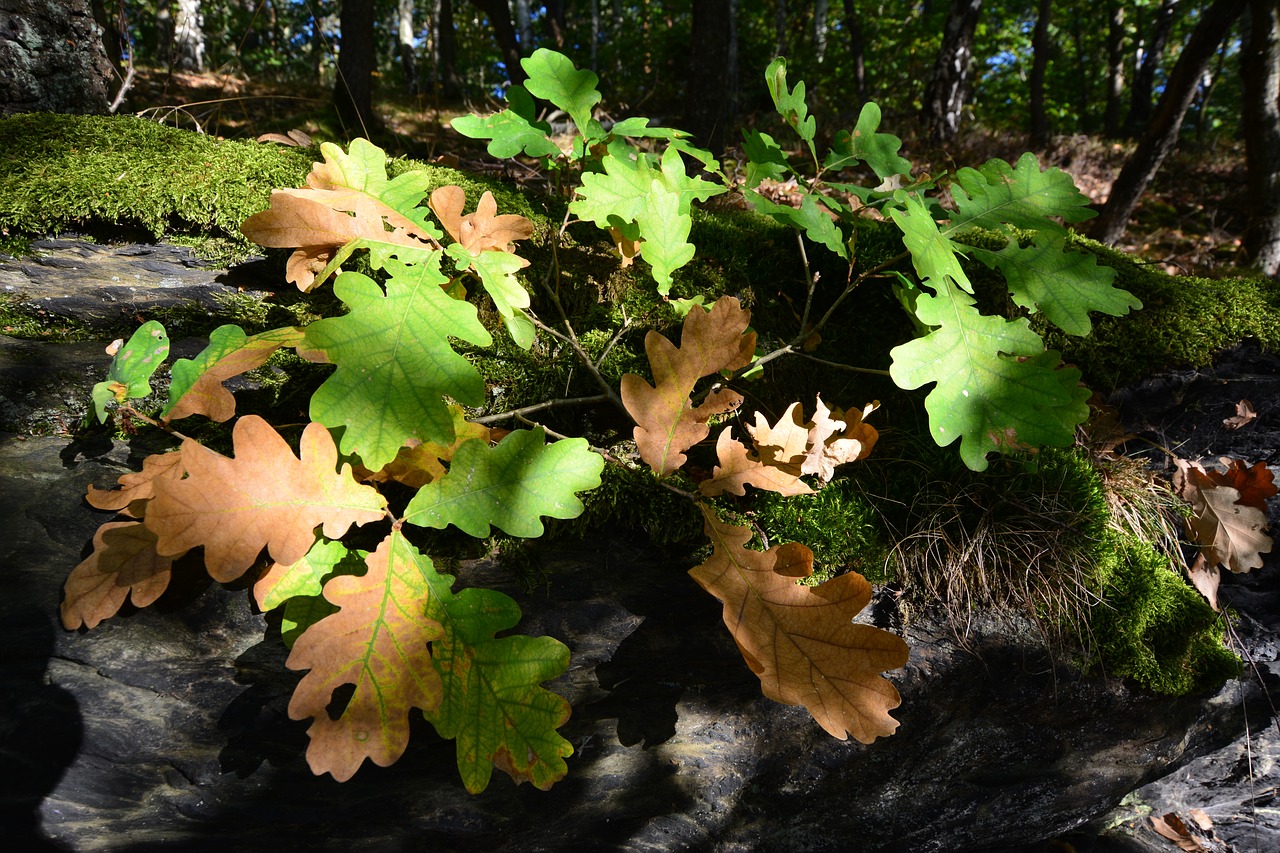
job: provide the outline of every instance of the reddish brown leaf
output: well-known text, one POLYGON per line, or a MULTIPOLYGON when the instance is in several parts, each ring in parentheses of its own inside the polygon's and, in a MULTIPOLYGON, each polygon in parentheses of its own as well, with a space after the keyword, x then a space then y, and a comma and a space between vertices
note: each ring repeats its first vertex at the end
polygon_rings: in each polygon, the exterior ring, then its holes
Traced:
POLYGON ((866 580, 856 573, 841 575, 813 588, 797 584, 794 579, 810 574, 813 554, 804 545, 783 545, 761 552, 745 548, 752 535, 749 529, 721 523, 710 508, 702 506, 706 531, 715 549, 711 558, 689 572, 698 583, 723 603, 724 620, 749 666, 759 676, 765 696, 786 704, 804 705, 827 732, 843 740, 849 735, 864 743, 892 734, 899 724, 888 713, 901 703, 897 689, 879 673, 905 665, 909 649, 901 638, 874 627, 851 622, 870 600, 871 590, 866 580))
POLYGON ((1209 565, 1220 565, 1234 572, 1246 572, 1262 566, 1262 554, 1271 552, 1273 541, 1263 531, 1266 526, 1265 500, 1277 493, 1270 472, 1260 463, 1251 468, 1236 460, 1222 459, 1229 466, 1226 472, 1208 471, 1198 462, 1175 458, 1174 488, 1181 498, 1192 506, 1192 515, 1187 522, 1190 536, 1200 547, 1209 565))
POLYGON ((745 446, 731 437, 732 428, 726 427, 719 436, 717 446, 719 465, 715 467, 711 478, 699 484, 699 490, 704 496, 713 497, 727 492, 740 496, 745 495, 745 485, 786 495, 812 494, 814 490, 798 477, 798 468, 792 467, 790 471, 784 466, 766 463, 750 455, 745 446))
POLYGON ((76 629, 82 625, 91 629, 107 618, 117 613, 128 597, 136 607, 144 607, 155 601, 167 588, 174 556, 162 557, 156 553, 154 535, 139 521, 107 522, 100 526, 93 539, 94 551, 72 571, 65 584, 65 599, 61 606, 62 621, 67 629, 76 629))
POLYGON ((533 232, 533 223, 523 216, 512 214, 497 215, 497 206, 492 194, 486 191, 482 196, 474 212, 466 215, 461 214, 465 207, 465 192, 458 186, 444 186, 432 192, 429 204, 450 236, 472 255, 488 249, 495 249, 506 252, 514 252, 514 241, 530 238, 533 232))
POLYGON ((1236 414, 1223 420, 1223 424, 1225 428, 1233 430, 1238 429, 1250 423, 1258 417, 1257 413, 1250 402, 1247 399, 1239 401, 1236 405, 1236 414))

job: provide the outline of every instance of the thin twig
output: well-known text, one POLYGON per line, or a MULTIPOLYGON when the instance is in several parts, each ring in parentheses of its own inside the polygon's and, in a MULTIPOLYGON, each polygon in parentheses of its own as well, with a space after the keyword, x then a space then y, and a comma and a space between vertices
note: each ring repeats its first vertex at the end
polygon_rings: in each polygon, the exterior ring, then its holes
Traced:
POLYGON ((567 335, 542 322, 532 314, 528 315, 536 326, 570 345, 612 403, 623 412, 629 415, 621 399, 601 373, 581 344, 568 319, 558 295, 548 285, 547 290, 563 322, 567 335))
POLYGON ((626 314, 625 305, 621 309, 623 319, 623 323, 619 330, 607 344, 596 362, 597 369, 602 365, 614 346, 619 342, 621 338, 629 329, 631 325, 631 321, 626 314))
POLYGON ((818 358, 802 351, 795 351, 791 351, 796 355, 806 359, 833 368, 853 372, 885 376, 891 376, 890 372, 886 370, 857 367, 818 358))
POLYGON ((610 397, 604 394, 573 398, 563 398, 546 401, 512 410, 475 419, 471 422, 482 424, 488 424, 511 418, 521 419, 525 415, 551 408, 572 405, 585 405, 600 402, 611 402, 610 397))

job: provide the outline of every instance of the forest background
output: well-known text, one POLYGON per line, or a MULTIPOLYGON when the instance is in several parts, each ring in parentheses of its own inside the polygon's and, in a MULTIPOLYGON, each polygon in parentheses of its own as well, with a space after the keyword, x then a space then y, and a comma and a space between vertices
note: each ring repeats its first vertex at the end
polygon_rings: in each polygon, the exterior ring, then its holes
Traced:
MULTIPOLYGON (((1232 272, 1251 265, 1271 277, 1280 272, 1280 0, 924 0, 917 2, 722 0, 691 2, 596 0, 533 4, 523 0, 122 0, 4 0, 38 18, 42 7, 83 7, 99 24, 109 65, 94 65, 105 80, 82 82, 54 110, 78 112, 146 112, 166 121, 232 138, 301 129, 323 140, 370 136, 396 154, 470 159, 468 144, 446 126, 460 112, 498 109, 504 87, 523 78, 519 58, 549 46, 608 80, 604 120, 639 114, 689 130, 716 153, 733 157, 740 129, 770 120, 772 104, 757 82, 772 57, 785 54, 796 78, 806 80, 810 109, 843 127, 869 99, 881 105, 885 127, 907 138, 906 155, 932 173, 1030 148, 1068 172, 1101 209, 1090 235, 1154 257, 1171 272, 1232 272), (1176 149, 1179 168, 1161 168, 1176 149)), ((26 109, 10 97, 4 111, 26 109)))

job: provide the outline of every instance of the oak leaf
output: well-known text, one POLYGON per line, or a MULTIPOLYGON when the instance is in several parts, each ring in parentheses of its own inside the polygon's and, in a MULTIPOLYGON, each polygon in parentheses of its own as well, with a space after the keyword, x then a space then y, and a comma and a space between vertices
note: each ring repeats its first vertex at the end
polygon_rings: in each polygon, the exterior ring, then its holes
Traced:
POLYGON ((741 395, 724 388, 708 396, 696 409, 688 397, 699 379, 716 372, 737 370, 750 364, 755 350, 756 333, 747 331, 750 315, 734 297, 721 296, 708 312, 698 308, 688 312, 684 322, 679 348, 653 330, 646 335, 645 346, 655 381, 653 386, 636 374, 625 374, 621 380, 621 395, 625 406, 637 423, 634 435, 642 460, 662 477, 684 465, 684 451, 705 438, 710 430, 707 422, 712 416, 730 411, 741 403, 741 395))
POLYGON ((1222 457, 1226 471, 1207 470, 1200 462, 1175 458, 1174 488, 1180 497, 1192 506, 1192 515, 1187 522, 1189 533, 1202 550, 1209 565, 1219 565, 1239 574, 1263 565, 1262 555, 1271 551, 1273 540, 1263 532, 1266 526, 1266 500, 1277 493, 1273 475, 1263 462, 1251 467, 1239 460, 1222 457))
POLYGON ((152 454, 144 459, 142 471, 124 474, 117 479, 122 488, 115 490, 98 489, 90 485, 85 499, 97 509, 117 511, 132 518, 143 518, 146 504, 154 495, 154 481, 158 478, 180 479, 184 474, 181 452, 177 450, 162 454, 152 454))
POLYGON ((144 322, 134 333, 126 344, 122 341, 113 342, 107 351, 113 357, 105 380, 97 383, 92 390, 91 395, 99 422, 106 422, 106 405, 113 400, 123 404, 126 400, 144 397, 151 393, 150 378, 168 356, 170 343, 163 325, 156 320, 144 322))
MULTIPOLYGON (((470 588, 453 595, 434 598, 428 605, 428 615, 443 624, 445 636, 432 642, 432 657, 443 682, 443 699, 437 708, 424 712, 442 737, 457 739, 457 767, 468 791, 474 794, 484 791, 495 766, 509 774, 517 783, 527 781, 544 791, 568 774, 564 758, 572 754, 572 745, 555 731, 569 719, 570 707, 565 699, 539 685, 567 670, 570 650, 552 637, 494 636, 515 626, 522 615, 518 605, 506 595, 493 590, 470 588)), ((453 579, 446 575, 440 577, 450 584, 453 579)))
POLYGON ((533 233, 533 223, 525 217, 514 214, 498 215, 496 202, 490 192, 484 192, 473 213, 464 215, 465 193, 462 188, 455 186, 445 186, 432 191, 429 203, 447 233, 472 255, 488 249, 496 249, 503 252, 513 252, 515 241, 530 238, 533 233))
POLYGON ((757 412, 755 424, 747 426, 762 461, 796 474, 816 474, 823 483, 830 482, 836 466, 866 458, 878 439, 878 432, 863 419, 878 407, 878 403, 867 404, 861 412, 828 409, 819 396, 816 401, 816 411, 812 422, 803 422, 799 403, 793 403, 775 425, 770 425, 761 413, 757 412))
POLYGON ((381 766, 388 766, 402 755, 409 739, 409 713, 413 707, 428 711, 440 705, 443 691, 440 677, 432 664, 428 643, 445 635, 441 623, 426 616, 432 597, 448 591, 429 560, 409 544, 396 530, 366 558, 367 572, 361 576, 345 575, 331 579, 324 587, 325 599, 340 610, 316 623, 296 640, 285 665, 294 670, 309 670, 294 691, 287 711, 293 720, 312 718, 306 759, 314 774, 331 773, 338 782, 351 778, 366 758, 381 766), (355 688, 341 714, 333 720, 328 710, 336 688, 349 684, 355 688))
POLYGON ((107 522, 100 526, 94 537, 92 554, 72 570, 65 583, 65 598, 61 606, 62 622, 67 629, 76 629, 82 625, 91 629, 107 618, 117 613, 128 597, 136 607, 144 607, 155 601, 168 587, 173 559, 179 555, 161 556, 156 553, 156 536, 139 521, 107 522))
POLYGON ((699 490, 704 496, 713 497, 727 492, 741 496, 745 495, 745 486, 750 485, 756 488, 775 492, 787 496, 813 493, 813 489, 800 479, 798 466, 781 465, 767 462, 752 456, 744 445, 731 437, 732 428, 726 427, 721 433, 717 441, 717 454, 719 463, 713 471, 711 478, 699 483, 699 490))
POLYGON ((167 423, 194 414, 202 414, 215 422, 224 422, 235 414, 235 397, 221 384, 229 379, 261 366, 281 347, 296 346, 303 338, 304 330, 298 327, 286 327, 248 336, 237 326, 228 324, 217 328, 210 334, 209 345, 194 359, 178 359, 172 367, 169 401, 161 416, 167 423))
POLYGON ((320 525, 327 538, 339 539, 352 524, 362 525, 385 517, 386 500, 372 488, 355 482, 348 464, 337 470, 337 448, 325 427, 311 422, 302 434, 299 458, 267 422, 256 416, 240 418, 233 429, 234 458, 225 457, 189 439, 181 446, 182 464, 188 473, 185 479, 153 478, 155 495, 147 506, 145 524, 157 536, 157 552, 171 557, 204 545, 206 567, 220 583, 237 578, 254 563, 264 546, 276 563, 294 564, 308 552, 315 540, 315 528, 320 525))
POLYGON ((702 505, 705 527, 714 549, 712 557, 689 572, 700 585, 723 603, 723 618, 750 668, 759 676, 765 696, 786 704, 805 706, 825 731, 842 740, 851 735, 864 744, 893 733, 899 724, 888 713, 901 702, 897 689, 879 673, 905 665, 909 651, 903 639, 877 628, 852 622, 853 617, 870 602, 871 587, 860 574, 847 573, 810 588, 794 581, 812 572, 812 552, 804 545, 791 543, 760 552, 745 548, 752 535, 749 529, 720 522, 709 507, 702 505))

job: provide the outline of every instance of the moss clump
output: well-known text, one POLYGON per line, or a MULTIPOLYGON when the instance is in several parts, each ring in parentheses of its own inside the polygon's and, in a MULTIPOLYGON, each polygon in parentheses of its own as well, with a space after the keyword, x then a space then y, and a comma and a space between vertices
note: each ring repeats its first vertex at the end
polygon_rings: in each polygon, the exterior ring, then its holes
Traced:
POLYGON ((1100 561, 1101 601, 1090 613, 1090 629, 1101 659, 1098 665, 1109 675, 1130 678, 1149 689, 1162 694, 1177 695, 1214 689, 1241 672, 1241 660, 1224 645, 1224 621, 1170 566, 1167 558, 1148 545, 1131 537, 1113 536, 1102 553, 1111 557, 1100 561))
POLYGON ((250 246, 238 233, 239 224, 248 216, 266 208, 272 188, 301 185, 316 152, 248 142, 226 142, 130 117, 105 117, 29 114, 0 119, 0 230, 40 235, 97 223, 119 226, 139 226, 157 238, 171 231, 224 238, 218 249, 223 253, 236 244, 246 253, 250 246))
POLYGON ((608 463, 602 471, 600 487, 579 495, 586 508, 577 519, 553 523, 553 533, 583 536, 592 531, 604 528, 627 530, 646 534, 653 543, 661 547, 688 549, 706 544, 702 517, 693 502, 661 486, 647 470, 636 470, 608 463))
POLYGON ((786 497, 770 492, 757 493, 752 512, 755 521, 771 536, 771 544, 788 541, 802 542, 814 552, 815 568, 809 582, 818 583, 852 569, 874 584, 891 580, 890 550, 885 539, 879 511, 869 500, 855 479, 837 478, 814 494, 786 497))

